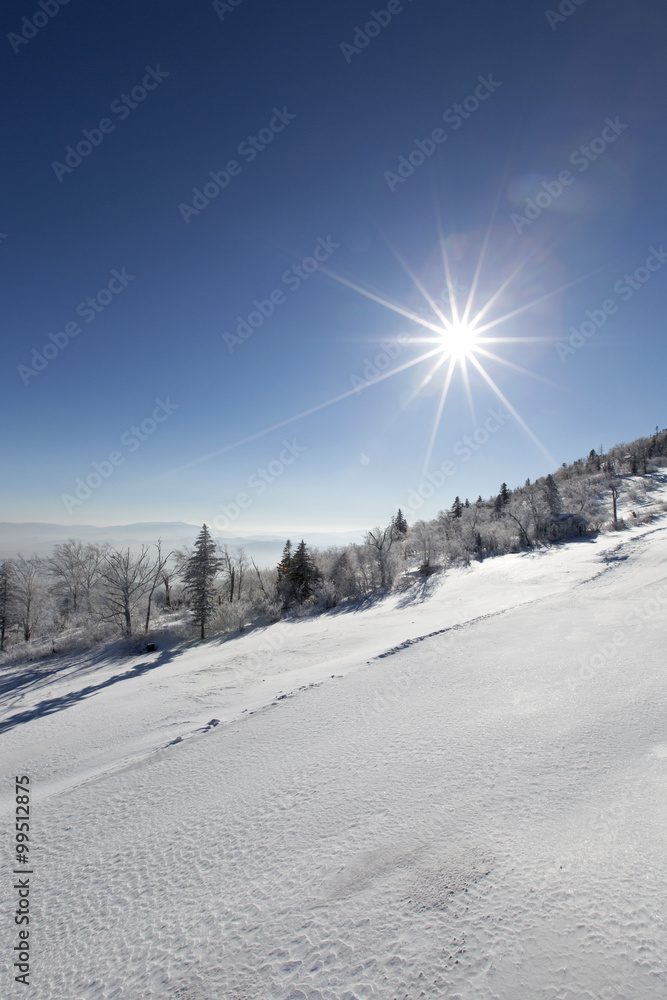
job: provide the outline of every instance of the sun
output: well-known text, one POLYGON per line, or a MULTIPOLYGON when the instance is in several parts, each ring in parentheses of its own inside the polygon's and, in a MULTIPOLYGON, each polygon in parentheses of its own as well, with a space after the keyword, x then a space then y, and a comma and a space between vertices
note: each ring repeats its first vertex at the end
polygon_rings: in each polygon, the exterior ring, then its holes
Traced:
MULTIPOLYGON (((527 333, 512 327, 520 317, 542 307, 549 300, 591 276, 585 274, 569 282, 548 288, 538 286, 520 305, 506 301, 506 293, 531 264, 535 252, 531 247, 511 263, 503 278, 499 274, 484 295, 480 289, 482 274, 486 269, 494 222, 493 214, 486 231, 469 285, 460 288, 450 266, 450 250, 459 259, 458 247, 444 234, 438 208, 436 212, 440 261, 437 269, 446 283, 438 296, 430 295, 426 285, 384 236, 388 248, 424 304, 420 307, 404 305, 373 289, 320 265, 319 271, 330 279, 376 303, 415 326, 408 339, 412 346, 424 345, 417 354, 351 388, 271 424, 163 474, 164 478, 220 456, 312 415, 415 367, 428 362, 428 370, 415 383, 402 405, 409 405, 440 374, 441 383, 432 428, 423 459, 422 476, 427 473, 450 388, 458 375, 464 389, 472 419, 476 422, 471 376, 486 384, 552 465, 557 463, 485 368, 489 362, 552 385, 549 380, 498 354, 494 348, 506 345, 557 341, 556 337, 527 333)), ((402 347, 406 342, 399 337, 397 343, 402 347)), ((391 342, 393 336, 382 338, 391 342)))
POLYGON ((478 342, 478 334, 473 324, 460 321, 455 321, 442 331, 442 350, 449 356, 459 361, 470 360, 474 354, 476 347, 480 346, 478 342))

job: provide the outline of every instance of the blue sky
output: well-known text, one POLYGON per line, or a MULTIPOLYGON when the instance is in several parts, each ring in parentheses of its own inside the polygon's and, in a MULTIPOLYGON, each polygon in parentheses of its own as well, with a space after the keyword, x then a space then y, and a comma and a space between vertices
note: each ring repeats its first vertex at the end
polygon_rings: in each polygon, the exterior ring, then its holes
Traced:
POLYGON ((639 436, 665 424, 664 296, 667 285, 664 173, 666 137, 663 74, 667 13, 657 0, 498 4, 493 0, 457 5, 434 0, 321 4, 243 2, 35 3, 5 3, 2 13, 5 149, 0 247, 3 282, 3 520, 106 524, 145 520, 203 521, 233 532, 340 530, 384 524, 400 505, 411 522, 450 505, 454 496, 489 495, 597 448, 639 436), (478 346, 496 356, 475 355, 511 410, 470 360, 470 400, 457 362, 438 418, 448 367, 447 338, 410 320, 446 287, 446 258, 461 314, 474 284, 471 318, 498 292, 482 323, 510 316, 479 335, 478 346), (402 371, 367 385, 394 367, 402 371))

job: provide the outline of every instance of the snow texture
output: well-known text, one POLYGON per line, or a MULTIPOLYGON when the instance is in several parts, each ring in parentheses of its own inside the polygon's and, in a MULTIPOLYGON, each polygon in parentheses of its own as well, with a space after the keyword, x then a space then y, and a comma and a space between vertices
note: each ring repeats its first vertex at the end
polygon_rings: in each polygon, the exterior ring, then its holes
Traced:
MULTIPOLYGON (((32 1000, 470 1000, 652 1000, 667 996, 667 798, 667 725, 665 644, 667 528, 659 521, 632 530, 538 552, 485 561, 364 609, 280 624, 239 638, 111 661, 95 655, 22 667, 22 681, 9 674, 1 696, 0 747, 5 774, 29 773, 33 790, 32 861, 34 866, 32 1000)), ((11 971, 13 937, 6 921, 0 964, 4 996, 24 996, 11 971)), ((13 820, 7 781, 1 804, 6 823, 13 820)), ((11 859, 4 850, 3 885, 9 886, 11 859)))

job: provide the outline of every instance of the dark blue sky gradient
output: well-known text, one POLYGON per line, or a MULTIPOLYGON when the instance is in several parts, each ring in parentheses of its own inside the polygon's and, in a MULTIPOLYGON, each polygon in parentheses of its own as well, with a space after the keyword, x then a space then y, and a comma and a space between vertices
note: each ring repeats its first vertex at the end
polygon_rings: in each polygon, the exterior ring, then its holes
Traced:
MULTIPOLYGON (((2 467, 6 485, 3 519, 107 524, 141 520, 215 521, 232 532, 369 527, 406 507, 410 522, 451 504, 454 495, 475 497, 547 472, 553 463, 512 417, 469 460, 455 459, 456 473, 422 505, 408 504, 420 484, 444 369, 411 399, 428 362, 200 464, 182 467, 347 391, 385 341, 425 332, 318 270, 292 292, 281 276, 330 237, 338 245, 324 267, 413 311, 426 304, 390 250, 390 243, 433 295, 444 285, 437 221, 438 206, 456 276, 469 286, 487 226, 493 220, 477 308, 524 261, 490 318, 543 298, 542 304, 495 329, 498 336, 548 336, 548 342, 500 344, 495 352, 549 381, 538 381, 487 358, 484 367, 558 463, 665 424, 664 265, 625 300, 613 287, 666 241, 664 69, 667 13, 659 0, 587 0, 553 30, 540 3, 408 1, 366 48, 347 62, 339 46, 384 5, 348 0, 317 4, 244 0, 221 21, 211 2, 85 2, 71 0, 15 54, 7 36, 41 8, 32 2, 6 2, 1 13, 4 157, 0 253, 3 281, 2 467), (550 180, 569 168, 574 183, 519 234, 510 218, 550 180), (178 208, 233 158, 242 168, 224 191, 186 225, 178 208), (392 192, 384 176, 439 126, 448 133, 446 142, 392 192), (231 354, 222 337, 279 287, 286 300, 231 354), (116 128, 60 182, 51 165, 107 117, 116 128), (82 331, 26 385, 19 371, 67 322, 78 322, 82 331), (603 327, 563 360, 555 347, 610 297, 619 306, 603 327), (134 278, 89 325, 76 316, 77 306, 124 268, 134 278), (297 116, 251 163, 236 151, 240 143, 269 124, 277 107, 297 116), (600 135, 607 117, 628 126, 583 173, 569 162, 573 151, 600 135), (490 75, 501 84, 455 132, 441 116, 490 75), (142 82, 148 66, 169 74, 123 121, 110 107, 142 82), (133 450, 120 437, 168 398, 179 407, 133 450), (123 460, 80 504, 62 500, 116 449, 123 460), (305 449, 259 493, 248 478, 279 459, 285 439, 305 449), (235 519, 222 514, 241 492, 251 500, 235 519)), ((455 374, 428 468, 437 470, 498 402, 480 376, 471 377, 475 418, 455 374)), ((413 340, 391 362, 398 367, 426 348, 413 340)))

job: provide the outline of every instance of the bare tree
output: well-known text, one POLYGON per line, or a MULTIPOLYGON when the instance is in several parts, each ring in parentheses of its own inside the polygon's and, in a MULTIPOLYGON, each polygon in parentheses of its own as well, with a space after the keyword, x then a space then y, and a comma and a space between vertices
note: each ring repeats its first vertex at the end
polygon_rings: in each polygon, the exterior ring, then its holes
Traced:
POLYGON ((160 579, 165 589, 165 607, 171 610, 171 585, 174 573, 169 569, 168 565, 165 565, 162 570, 160 579))
POLYGON ((234 554, 230 553, 226 544, 222 545, 218 545, 223 571, 226 577, 226 588, 228 588, 228 602, 232 603, 235 597, 241 601, 244 581, 249 565, 248 558, 243 548, 237 548, 234 554))
POLYGON ((617 503, 619 495, 619 488, 617 482, 612 482, 610 485, 610 489, 612 498, 613 512, 613 522, 615 525, 618 523, 617 512, 617 503))
POLYGON ((392 556, 392 547, 396 538, 396 534, 392 524, 383 529, 378 527, 366 533, 365 544, 373 557, 380 575, 380 586, 385 588, 393 582, 394 568, 392 556))
POLYGON ((104 620, 111 621, 119 627, 123 635, 128 636, 132 634, 133 616, 153 585, 155 577, 155 571, 149 557, 149 549, 143 545, 140 553, 137 557, 132 556, 129 549, 121 551, 113 549, 106 553, 99 573, 103 586, 102 601, 107 613, 103 614, 104 620))
POLYGON ((56 544, 51 555, 46 561, 46 566, 50 575, 56 579, 56 592, 68 602, 71 612, 76 615, 81 608, 82 600, 86 602, 87 610, 90 610, 90 595, 99 574, 100 565, 104 556, 105 548, 98 545, 85 544, 69 538, 68 542, 56 544))
POLYGON ((531 549, 532 545, 528 531, 530 526, 531 516, 530 508, 523 498, 513 498, 511 502, 504 508, 504 514, 512 520, 519 527, 520 536, 525 546, 531 549))
POLYGON ((408 546, 411 553, 420 556, 420 572, 425 575, 432 572, 438 546, 440 524, 434 521, 427 522, 421 519, 411 526, 408 538, 408 546))
POLYGON ((35 555, 27 559, 20 554, 12 563, 13 595, 13 600, 16 616, 16 621, 22 629, 24 639, 27 643, 31 638, 37 626, 40 612, 40 573, 43 565, 41 560, 35 555))
POLYGON ((236 550, 234 559, 235 563, 237 582, 237 600, 241 600, 244 582, 249 563, 248 558, 243 548, 241 547, 236 550))
MULTIPOLYGON (((157 553, 153 568, 153 576, 151 585, 148 594, 145 627, 145 632, 148 633, 151 611, 151 607, 154 593, 156 588, 160 582, 165 582, 165 567, 172 554, 170 551, 166 556, 162 556, 161 545, 161 539, 156 543, 157 553)), ((166 585, 168 589, 168 581, 166 585)))
POLYGON ((255 563, 253 558, 251 559, 252 565, 254 569, 257 576, 262 593, 265 598, 269 599, 269 595, 266 590, 260 572, 255 563))
MULTIPOLYGON (((547 523, 551 515, 551 511, 549 505, 544 489, 536 484, 532 484, 531 486, 523 487, 520 492, 529 510, 533 528, 534 542, 538 546, 542 529, 547 523)), ((556 503, 554 494, 554 505, 556 503)))

